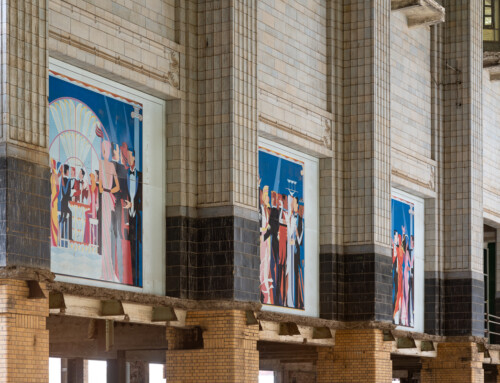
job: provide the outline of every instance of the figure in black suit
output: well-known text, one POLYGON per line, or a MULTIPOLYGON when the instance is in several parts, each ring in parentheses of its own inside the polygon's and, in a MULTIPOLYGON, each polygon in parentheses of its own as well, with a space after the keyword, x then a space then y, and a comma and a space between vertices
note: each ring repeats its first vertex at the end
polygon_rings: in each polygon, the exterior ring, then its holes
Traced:
POLYGON ((270 262, 271 274, 272 282, 274 286, 274 304, 277 305, 279 304, 281 280, 281 274, 278 269, 279 263, 279 230, 280 224, 279 220, 281 212, 281 209, 277 207, 278 203, 278 196, 276 192, 272 190, 271 195, 271 208, 269 222, 270 228, 269 232, 271 237, 271 257, 270 262))
POLYGON ((128 211, 129 219, 129 236, 131 251, 132 270, 133 276, 133 282, 135 286, 139 285, 141 269, 140 264, 140 258, 142 246, 142 173, 135 168, 135 155, 134 151, 128 151, 129 156, 128 160, 129 164, 128 177, 127 179, 128 183, 127 188, 129 196, 129 207, 128 211))
POLYGON ((72 238, 72 213, 69 207, 69 203, 71 200, 72 184, 72 180, 69 176, 69 165, 64 163, 63 177, 61 181, 62 198, 61 201, 61 214, 59 222, 66 222, 67 226, 66 227, 69 232, 68 238, 71 242, 72 238))

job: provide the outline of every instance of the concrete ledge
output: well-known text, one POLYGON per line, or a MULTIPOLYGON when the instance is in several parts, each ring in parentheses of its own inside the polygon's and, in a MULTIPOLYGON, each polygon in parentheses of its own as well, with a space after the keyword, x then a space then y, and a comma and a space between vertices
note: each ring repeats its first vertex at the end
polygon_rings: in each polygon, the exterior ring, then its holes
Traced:
POLYGON ((483 59, 483 68, 485 68, 489 71, 490 81, 500 81, 500 52, 484 52, 483 59))
POLYGON ((426 26, 434 25, 445 21, 445 8, 440 5, 434 0, 391 0, 391 7, 392 11, 402 11, 407 18, 408 25, 409 27, 426 26))

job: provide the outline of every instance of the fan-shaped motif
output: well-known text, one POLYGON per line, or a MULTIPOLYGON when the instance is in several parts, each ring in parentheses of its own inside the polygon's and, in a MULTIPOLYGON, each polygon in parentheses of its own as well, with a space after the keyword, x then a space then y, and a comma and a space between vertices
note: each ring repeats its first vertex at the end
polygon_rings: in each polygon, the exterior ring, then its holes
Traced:
POLYGON ((50 104, 49 108, 50 114, 53 120, 53 124, 58 133, 51 143, 50 153, 52 157, 61 159, 66 158, 69 163, 78 166, 85 164, 92 167, 98 167, 98 161, 97 154, 93 148, 93 143, 96 138, 95 127, 101 125, 100 121, 93 111, 85 104, 77 100, 69 98, 61 98, 50 104), (62 149, 63 153, 59 153, 62 149))

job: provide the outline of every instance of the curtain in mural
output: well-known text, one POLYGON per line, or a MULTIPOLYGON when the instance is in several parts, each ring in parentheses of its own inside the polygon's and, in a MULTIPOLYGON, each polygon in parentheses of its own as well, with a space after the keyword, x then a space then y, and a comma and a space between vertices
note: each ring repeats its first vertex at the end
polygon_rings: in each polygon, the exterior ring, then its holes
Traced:
POLYGON ((414 327, 414 264, 415 256, 414 251, 415 245, 414 230, 414 220, 415 212, 413 203, 394 197, 393 196, 391 209, 392 213, 392 268, 393 288, 392 292, 393 308, 393 323, 410 327, 414 327))
POLYGON ((260 231, 260 288, 261 302, 265 304, 287 307, 304 310, 304 278, 305 256, 304 249, 305 239, 304 200, 303 184, 304 174, 304 163, 285 155, 263 148, 259 148, 259 190, 260 202, 259 209, 260 231))
POLYGON ((51 210, 51 252, 52 270, 57 273, 142 287, 142 104, 52 71, 49 78, 49 110, 51 210))

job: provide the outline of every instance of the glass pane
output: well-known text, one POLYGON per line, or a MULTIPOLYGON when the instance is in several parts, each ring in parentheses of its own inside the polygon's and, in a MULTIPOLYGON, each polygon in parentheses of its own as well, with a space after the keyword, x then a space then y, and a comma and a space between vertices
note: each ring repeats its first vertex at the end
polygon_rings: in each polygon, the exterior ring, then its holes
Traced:
POLYGON ((490 6, 492 5, 492 1, 490 0, 485 0, 484 2, 485 8, 486 6, 490 6))
POLYGON ((492 14, 492 8, 488 7, 487 6, 484 10, 484 14, 487 16, 491 16, 492 14))
POLYGON ((484 25, 487 26, 491 26, 492 24, 492 17, 485 17, 485 20, 484 25))

